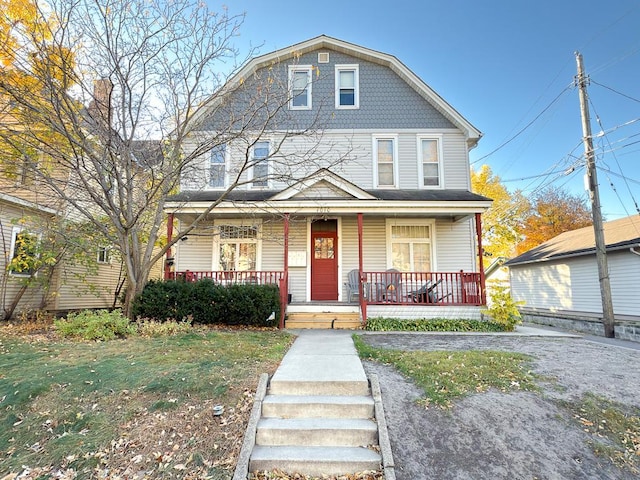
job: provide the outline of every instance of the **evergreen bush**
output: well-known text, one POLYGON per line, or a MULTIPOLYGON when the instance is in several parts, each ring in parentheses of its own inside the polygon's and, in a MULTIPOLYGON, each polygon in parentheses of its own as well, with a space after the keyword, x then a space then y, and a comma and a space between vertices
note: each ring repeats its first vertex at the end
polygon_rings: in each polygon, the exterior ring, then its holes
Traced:
POLYGON ((133 315, 137 318, 147 318, 159 321, 192 319, 195 324, 211 324, 269 326, 274 324, 272 313, 278 318, 280 310, 279 288, 274 285, 241 284, 223 285, 217 284, 208 278, 194 282, 186 282, 182 280, 158 281, 150 281, 140 295, 133 302, 133 315))

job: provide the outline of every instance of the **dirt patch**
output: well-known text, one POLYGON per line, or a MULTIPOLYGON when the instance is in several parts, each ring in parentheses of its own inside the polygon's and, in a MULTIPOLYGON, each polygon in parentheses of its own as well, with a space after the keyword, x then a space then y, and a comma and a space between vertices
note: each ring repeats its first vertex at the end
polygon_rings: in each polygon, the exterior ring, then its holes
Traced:
POLYGON ((533 371, 548 379, 541 382, 542 393, 521 392, 509 394, 493 391, 468 397, 455 403, 451 410, 426 409, 417 405, 416 400, 423 394, 414 385, 390 366, 364 361, 365 370, 379 376, 398 480, 430 478, 466 479, 637 479, 639 475, 628 469, 620 469, 605 456, 596 456, 590 442, 604 441, 583 430, 570 411, 562 405, 563 401, 576 401, 589 392, 635 408, 640 407, 640 370, 635 368, 640 360, 640 352, 576 338, 545 338, 490 336, 463 336, 408 334, 373 335, 365 334, 363 340, 372 345, 404 350, 496 350, 525 353, 533 356, 533 371))

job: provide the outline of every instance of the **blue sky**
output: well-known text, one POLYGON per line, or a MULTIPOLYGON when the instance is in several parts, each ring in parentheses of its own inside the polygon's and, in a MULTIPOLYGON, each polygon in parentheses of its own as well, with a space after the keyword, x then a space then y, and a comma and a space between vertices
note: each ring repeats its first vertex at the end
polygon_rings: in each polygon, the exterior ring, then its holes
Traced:
MULTIPOLYGON (((394 55, 419 76, 484 134, 477 148, 470 153, 475 168, 486 162, 510 190, 521 189, 526 194, 534 193, 547 185, 561 186, 575 194, 584 195, 584 161, 578 92, 573 83, 576 72, 575 50, 583 54, 585 67, 592 80, 589 90, 593 135, 604 129, 606 134, 595 139, 603 213, 609 220, 637 213, 634 202, 640 203, 640 0, 529 1, 519 0, 472 0, 372 1, 236 0, 226 3, 230 14, 247 13, 236 45, 245 53, 250 45, 260 45, 259 53, 265 53, 323 34, 394 55)), ((214 10, 222 4, 207 0, 214 10)))

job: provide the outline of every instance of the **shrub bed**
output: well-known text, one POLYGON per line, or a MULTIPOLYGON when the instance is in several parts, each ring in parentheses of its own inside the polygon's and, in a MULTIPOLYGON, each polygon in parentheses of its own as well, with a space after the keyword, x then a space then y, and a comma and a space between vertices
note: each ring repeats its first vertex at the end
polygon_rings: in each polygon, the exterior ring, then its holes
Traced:
POLYGON ((275 322, 269 319, 275 311, 275 317, 279 318, 280 306, 279 288, 274 285, 237 284, 226 286, 217 284, 208 278, 194 282, 176 281, 150 281, 140 295, 134 300, 133 313, 135 317, 154 319, 158 321, 192 319, 193 323, 202 324, 247 325, 256 326, 272 326, 275 322))
POLYGON ((502 325, 494 322, 465 319, 456 319, 440 318, 424 319, 406 320, 394 318, 389 318, 378 317, 368 319, 365 330, 372 331, 420 331, 443 332, 498 332, 509 331, 502 325))

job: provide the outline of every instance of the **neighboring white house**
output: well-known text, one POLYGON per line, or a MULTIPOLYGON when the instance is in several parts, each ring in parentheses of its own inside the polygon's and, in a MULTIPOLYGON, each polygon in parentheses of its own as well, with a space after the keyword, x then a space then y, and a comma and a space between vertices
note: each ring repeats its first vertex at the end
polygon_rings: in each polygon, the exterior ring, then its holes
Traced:
MULTIPOLYGON (((275 116, 274 128, 259 132, 255 138, 230 139, 228 143, 201 158, 201 165, 184 172, 180 193, 169 200, 165 210, 177 232, 213 203, 222 199, 203 223, 176 246, 168 277, 209 278, 222 282, 251 281, 277 283, 292 302, 287 307, 287 326, 292 326, 296 312, 327 313, 326 318, 340 321, 339 312, 376 316, 421 317, 450 316, 478 317, 485 300, 483 271, 478 269, 480 215, 491 205, 491 200, 471 192, 469 150, 475 147, 482 134, 394 56, 325 36, 319 37, 252 59, 230 83, 238 97, 260 90, 259 81, 269 77, 269 85, 283 86, 290 104, 275 116), (320 134, 299 135, 320 117, 325 118, 320 134), (244 184, 223 194, 237 174, 244 184), (239 170, 248 161, 252 167, 239 170), (295 177, 280 174, 285 169, 295 177), (296 133, 287 138, 282 132, 296 133)), ((233 121, 222 115, 223 107, 204 112, 199 138, 217 136, 217 126, 233 121)), ((234 111, 234 119, 250 113, 240 107, 234 111)))
MULTIPOLYGON (((525 320, 533 322, 559 326, 581 331, 603 334, 601 297, 596 259, 593 227, 587 227, 566 232, 507 262, 510 272, 511 292, 514 299, 527 302, 521 309, 525 320)), ((604 223, 604 231, 613 305, 616 323, 616 337, 640 340, 640 214, 628 217, 604 223)))

